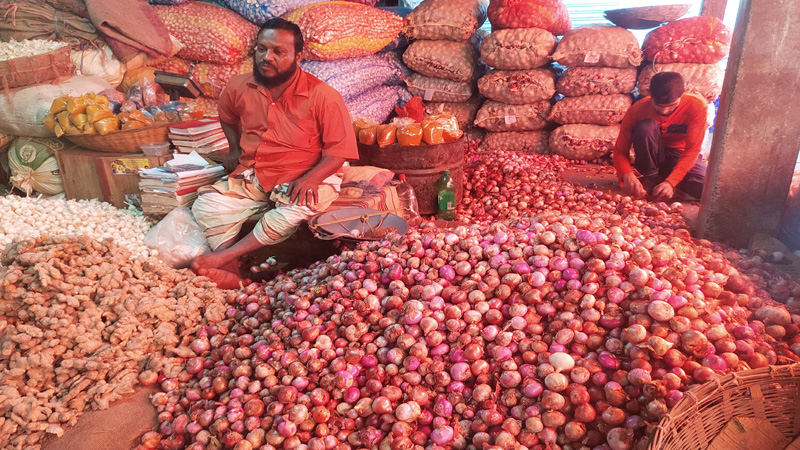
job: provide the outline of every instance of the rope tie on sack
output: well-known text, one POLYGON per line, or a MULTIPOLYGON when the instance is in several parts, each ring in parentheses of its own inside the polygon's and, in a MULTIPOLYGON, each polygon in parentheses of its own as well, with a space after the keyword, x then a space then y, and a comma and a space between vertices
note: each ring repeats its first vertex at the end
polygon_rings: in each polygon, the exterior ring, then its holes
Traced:
POLYGON ((0 8, 4 8, 7 10, 3 16, 3 20, 5 21, 10 13, 12 18, 12 26, 16 28, 17 24, 16 23, 16 14, 19 8, 19 4, 14 2, 4 1, 0 4, 0 8))

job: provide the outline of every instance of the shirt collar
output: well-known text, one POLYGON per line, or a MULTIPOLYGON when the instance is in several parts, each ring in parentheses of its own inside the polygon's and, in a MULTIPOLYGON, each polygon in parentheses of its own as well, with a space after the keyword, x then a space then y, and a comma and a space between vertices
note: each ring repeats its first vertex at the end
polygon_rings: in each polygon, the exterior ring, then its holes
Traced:
MULTIPOLYGON (((310 97, 310 84, 308 79, 309 75, 298 66, 298 69, 293 80, 284 92, 282 97, 287 95, 303 97, 310 97)), ((262 89, 268 91, 268 90, 256 82, 254 75, 251 74, 247 82, 248 86, 260 90, 262 89)))

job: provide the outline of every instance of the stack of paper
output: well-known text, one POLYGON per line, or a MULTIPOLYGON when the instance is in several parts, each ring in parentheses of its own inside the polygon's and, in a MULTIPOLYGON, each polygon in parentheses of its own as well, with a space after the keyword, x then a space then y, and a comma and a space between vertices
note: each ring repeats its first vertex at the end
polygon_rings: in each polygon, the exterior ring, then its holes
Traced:
POLYGON ((204 119, 182 122, 170 126, 168 136, 179 153, 183 153, 187 154, 195 151, 201 154, 207 154, 215 152, 226 152, 228 149, 228 143, 221 126, 218 118, 206 118, 204 119))
POLYGON ((139 184, 142 210, 147 215, 165 215, 177 207, 190 206, 197 197, 197 191, 199 187, 213 184, 225 175, 224 167, 218 164, 212 164, 195 151, 187 155, 175 154, 173 159, 166 162, 165 166, 139 170, 140 179, 139 184))

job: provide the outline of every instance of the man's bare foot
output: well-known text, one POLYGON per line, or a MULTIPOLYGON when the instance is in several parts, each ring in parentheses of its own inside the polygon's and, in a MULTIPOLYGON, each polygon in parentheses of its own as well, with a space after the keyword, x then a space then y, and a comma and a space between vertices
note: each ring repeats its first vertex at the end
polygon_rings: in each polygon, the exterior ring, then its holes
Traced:
POLYGON ((197 274, 208 278, 217 285, 218 288, 223 289, 239 289, 250 284, 251 280, 242 278, 237 274, 224 269, 208 268, 201 268, 197 270, 197 274))
POLYGON ((230 263, 230 261, 226 258, 221 258, 217 252, 209 252, 196 257, 192 261, 190 266, 196 273, 201 269, 215 269, 220 268, 230 263))

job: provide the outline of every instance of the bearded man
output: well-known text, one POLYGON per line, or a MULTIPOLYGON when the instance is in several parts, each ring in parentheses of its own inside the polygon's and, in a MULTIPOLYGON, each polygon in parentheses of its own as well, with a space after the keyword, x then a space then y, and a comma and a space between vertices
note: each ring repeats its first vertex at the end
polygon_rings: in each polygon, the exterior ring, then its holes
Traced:
POLYGON ((297 25, 280 18, 275 18, 266 22, 259 30, 255 47, 253 73, 234 76, 222 93, 218 105, 220 122, 229 144, 230 150, 223 163, 229 174, 226 180, 201 188, 192 209, 195 218, 204 231, 212 251, 196 258, 191 266, 199 274, 211 278, 220 288, 237 288, 243 280, 239 276, 239 257, 262 247, 279 243, 290 237, 301 223, 327 208, 340 192, 341 178, 336 175, 346 161, 358 159, 356 140, 348 111, 340 94, 328 85, 298 68, 304 44, 301 31, 297 25), (237 242, 243 223, 253 218, 260 218, 253 231, 237 242))
POLYGON ((641 198, 649 195, 654 201, 666 201, 673 198, 676 188, 697 199, 701 198, 706 170, 700 154, 707 124, 707 104, 703 98, 686 92, 682 76, 675 72, 662 72, 655 75, 650 82, 651 95, 636 102, 625 114, 612 156, 618 179, 624 192, 630 195, 641 198), (633 166, 641 176, 637 176, 633 171, 629 155, 632 145, 634 150, 635 158, 633 166))

